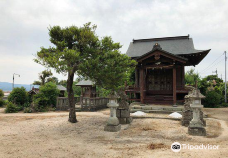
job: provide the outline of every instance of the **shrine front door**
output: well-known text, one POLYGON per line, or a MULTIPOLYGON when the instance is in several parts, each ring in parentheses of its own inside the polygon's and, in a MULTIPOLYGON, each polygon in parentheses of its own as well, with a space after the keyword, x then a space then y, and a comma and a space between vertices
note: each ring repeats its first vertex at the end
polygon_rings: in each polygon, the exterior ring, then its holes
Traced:
POLYGON ((172 82, 173 78, 173 74, 172 69, 147 69, 146 74, 146 88, 147 94, 151 95, 168 94, 172 94, 173 84, 172 82))

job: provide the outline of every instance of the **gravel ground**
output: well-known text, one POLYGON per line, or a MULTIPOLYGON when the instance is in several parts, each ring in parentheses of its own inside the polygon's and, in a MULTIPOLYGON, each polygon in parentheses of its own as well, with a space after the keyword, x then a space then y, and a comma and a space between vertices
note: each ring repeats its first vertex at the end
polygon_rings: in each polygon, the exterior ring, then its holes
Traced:
POLYGON ((187 128, 180 125, 180 121, 168 119, 168 114, 150 114, 145 118, 140 118, 134 119, 131 125, 126 125, 122 126, 121 131, 113 133, 104 131, 105 122, 109 116, 109 112, 108 109, 96 112, 78 112, 77 115, 78 122, 76 124, 72 124, 67 121, 68 116, 68 112, 55 112, 28 114, 21 113, 9 114, 4 114, 2 109, 0 109, 0 158, 36 158, 40 157, 51 158, 69 157, 67 158, 84 157, 93 157, 97 158, 106 157, 121 157, 125 158, 140 157, 204 157, 210 158, 227 157, 228 153, 228 129, 227 125, 228 117, 227 113, 228 109, 204 109, 208 115, 207 122, 207 137, 194 137, 187 134, 187 128), (178 142, 182 144, 199 145, 203 144, 220 145, 218 150, 195 150, 184 149, 177 153, 173 152, 170 147, 173 142, 178 142))

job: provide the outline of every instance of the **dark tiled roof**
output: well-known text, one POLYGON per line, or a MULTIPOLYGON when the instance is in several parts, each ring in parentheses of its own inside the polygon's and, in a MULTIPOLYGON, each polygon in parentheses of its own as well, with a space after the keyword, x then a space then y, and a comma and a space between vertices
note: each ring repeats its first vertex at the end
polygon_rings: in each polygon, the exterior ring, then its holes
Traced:
POLYGON ((61 85, 57 85, 58 90, 62 91, 66 91, 66 88, 65 87, 61 85))
POLYGON ((81 80, 83 81, 79 81, 76 85, 77 86, 91 86, 95 84, 91 81, 89 80, 81 80))
POLYGON ((205 51, 206 50, 196 50, 194 47, 193 41, 191 37, 190 39, 189 36, 179 36, 175 37, 167 37, 163 38, 145 39, 133 40, 130 44, 126 54, 130 57, 139 57, 147 53, 152 50, 153 46, 157 43, 161 46, 162 50, 163 50, 172 54, 177 55, 184 55, 198 53, 205 51))

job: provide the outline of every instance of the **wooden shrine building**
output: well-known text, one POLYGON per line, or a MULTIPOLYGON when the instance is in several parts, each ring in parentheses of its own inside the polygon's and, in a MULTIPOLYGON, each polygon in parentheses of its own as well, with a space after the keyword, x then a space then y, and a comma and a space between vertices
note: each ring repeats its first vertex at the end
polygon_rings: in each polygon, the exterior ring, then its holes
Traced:
POLYGON ((88 80, 81 80, 83 81, 79 81, 76 85, 76 86, 80 86, 81 88, 81 97, 95 98, 98 97, 98 93, 96 91, 96 87, 92 81, 88 80))
POLYGON ((194 66, 200 63, 207 54, 209 53, 210 49, 206 50, 196 50, 194 47, 192 38, 188 36, 167 37, 163 38, 143 39, 134 40, 130 44, 126 54, 130 57, 138 62, 135 71, 135 86, 126 88, 126 93, 130 93, 133 97, 129 98, 133 101, 140 101, 141 103, 154 104, 166 104, 175 105, 178 103, 183 103, 184 97, 189 91, 185 88, 185 66, 194 66))

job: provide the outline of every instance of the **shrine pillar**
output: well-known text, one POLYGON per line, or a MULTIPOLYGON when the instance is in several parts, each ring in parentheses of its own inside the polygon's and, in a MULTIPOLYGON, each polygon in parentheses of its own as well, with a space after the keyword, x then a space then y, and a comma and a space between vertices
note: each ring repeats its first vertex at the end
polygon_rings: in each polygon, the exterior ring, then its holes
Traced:
POLYGON ((136 67, 135 72, 135 87, 139 87, 138 76, 138 69, 136 67))
POLYGON ((176 106, 176 69, 177 68, 173 67, 173 106, 176 106))
POLYGON ((145 94, 144 93, 145 84, 144 75, 144 69, 142 68, 140 68, 140 99, 141 103, 144 103, 145 94))

